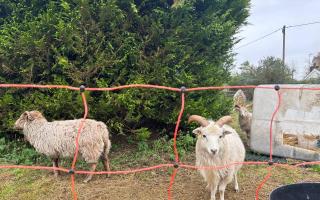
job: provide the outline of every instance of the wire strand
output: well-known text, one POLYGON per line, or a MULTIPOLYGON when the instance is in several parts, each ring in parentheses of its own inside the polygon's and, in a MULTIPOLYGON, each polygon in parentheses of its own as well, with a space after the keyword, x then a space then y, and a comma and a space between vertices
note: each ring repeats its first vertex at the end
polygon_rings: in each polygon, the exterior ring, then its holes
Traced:
POLYGON ((306 23, 294 25, 286 26, 287 30, 289 28, 293 28, 298 27, 311 25, 316 24, 320 24, 320 21, 316 21, 314 22, 306 23))
POLYGON ((240 47, 235 48, 235 50, 242 48, 257 42, 266 38, 281 30, 281 28, 279 28, 271 32, 256 39, 244 44, 245 45, 238 46, 240 47))
MULTIPOLYGON (((237 50, 241 48, 245 47, 262 40, 268 37, 281 30, 283 29, 281 28, 279 28, 271 32, 256 39, 242 45, 234 49, 235 50, 237 50)), ((315 21, 313 22, 305 23, 301 24, 291 25, 284 27, 287 29, 299 27, 311 25, 318 24, 320 24, 320 21, 315 21)))

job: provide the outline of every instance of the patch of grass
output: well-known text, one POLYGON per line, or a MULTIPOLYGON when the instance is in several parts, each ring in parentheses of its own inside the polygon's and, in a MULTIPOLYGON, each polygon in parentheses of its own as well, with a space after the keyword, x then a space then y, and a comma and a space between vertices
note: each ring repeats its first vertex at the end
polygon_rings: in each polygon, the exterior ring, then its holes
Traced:
POLYGON ((4 139, 6 138, 0 138, 0 156, 1 154, 0 162, 5 163, 17 164, 24 165, 35 165, 44 164, 49 165, 47 164, 51 163, 49 159, 47 157, 36 152, 34 148, 29 145, 28 143, 21 141, 9 142, 4 139))
POLYGON ((30 170, 20 169, 8 169, 6 170, 1 170, 0 177, 3 181, 1 181, 0 186, 0 199, 36 199, 41 194, 45 194, 49 187, 42 187, 47 184, 50 179, 44 181, 41 176, 44 172, 30 170))
POLYGON ((315 172, 316 172, 320 173, 320 165, 314 165, 310 168, 315 172))
MULTIPOLYGON (((112 153, 110 154, 112 166, 117 169, 123 169, 123 166, 129 167, 148 166, 164 163, 168 163, 174 161, 173 139, 169 139, 166 137, 161 137, 161 138, 154 140, 146 142, 147 141, 139 141, 136 145, 132 145, 128 146, 118 145, 112 149, 112 153)), ((187 134, 181 134, 177 140, 177 146, 180 159, 186 158, 189 153, 194 150, 195 142, 195 138, 187 134)))

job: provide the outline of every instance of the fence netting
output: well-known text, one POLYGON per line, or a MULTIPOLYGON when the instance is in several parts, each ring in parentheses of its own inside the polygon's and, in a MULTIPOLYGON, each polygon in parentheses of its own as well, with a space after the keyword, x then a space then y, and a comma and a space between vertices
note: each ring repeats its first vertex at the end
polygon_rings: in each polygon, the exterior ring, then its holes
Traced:
POLYGON ((51 171, 55 170, 67 173, 69 173, 71 178, 71 185, 72 197, 74 200, 79 199, 76 190, 75 174, 94 174, 98 175, 109 174, 126 174, 135 173, 159 169, 160 168, 172 168, 173 170, 170 179, 169 185, 167 189, 167 194, 168 200, 172 199, 173 192, 172 190, 175 178, 180 168, 194 170, 217 170, 237 165, 265 165, 268 172, 256 189, 255 198, 257 200, 259 199, 259 191, 272 175, 272 167, 284 167, 288 169, 292 169, 307 165, 315 165, 320 164, 320 161, 306 162, 295 164, 286 164, 273 162, 272 136, 273 132, 273 123, 281 104, 282 100, 280 89, 293 90, 320 90, 320 88, 294 87, 286 86, 281 88, 277 85, 259 86, 252 85, 240 86, 214 86, 208 87, 186 88, 185 87, 177 88, 156 85, 140 84, 134 84, 108 88, 85 88, 84 86, 76 87, 61 85, 47 85, 25 84, 0 84, 0 88, 27 88, 50 89, 64 89, 76 91, 79 91, 81 96, 84 110, 84 114, 78 129, 75 141, 76 147, 71 167, 68 169, 60 167, 31 166, 15 165, 0 165, 0 169, 14 169, 12 168, 39 170, 47 170, 51 171), (174 158, 174 162, 170 163, 160 164, 155 166, 119 171, 97 171, 93 172, 91 171, 77 170, 75 166, 77 161, 79 148, 79 139, 88 114, 88 107, 84 91, 113 91, 127 89, 131 88, 157 89, 180 93, 181 107, 176 123, 173 140, 174 158), (210 90, 239 89, 254 89, 259 88, 269 90, 273 90, 277 95, 277 103, 273 113, 270 117, 270 124, 269 128, 270 138, 270 144, 269 161, 251 161, 231 163, 227 165, 219 166, 197 166, 185 164, 179 161, 179 155, 177 147, 177 138, 181 119, 184 112, 185 104, 185 94, 191 92, 210 90))

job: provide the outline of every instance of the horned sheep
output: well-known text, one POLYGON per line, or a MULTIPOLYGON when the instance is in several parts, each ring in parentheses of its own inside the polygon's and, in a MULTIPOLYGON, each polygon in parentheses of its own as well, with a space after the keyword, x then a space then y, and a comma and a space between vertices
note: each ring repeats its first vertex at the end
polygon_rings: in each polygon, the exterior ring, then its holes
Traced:
POLYGON ((239 164, 232 165, 232 163, 243 162, 245 157, 245 148, 238 134, 234 129, 227 125, 232 119, 229 115, 221 118, 216 122, 208 120, 198 115, 191 115, 188 120, 188 123, 195 121, 201 125, 192 132, 197 135, 196 150, 196 166, 200 167, 199 170, 201 174, 207 183, 207 187, 211 192, 211 200, 216 200, 215 196, 218 189, 220 196, 220 200, 224 200, 224 193, 227 185, 234 180, 234 187, 237 192, 239 191, 239 187, 237 179, 237 173, 242 165, 238 163, 239 164), (203 166, 213 166, 213 167, 230 165, 231 165, 225 168, 215 169, 210 169, 200 168, 203 166))
MULTIPOLYGON (((25 111, 15 123, 15 129, 22 130, 25 137, 36 150, 38 152, 44 154, 52 159, 54 168, 59 166, 59 159, 63 157, 71 157, 74 155, 76 148, 75 142, 77 134, 77 130, 79 127, 82 119, 48 122, 44 116, 38 111, 25 111)), ((79 140, 79 152, 86 162, 91 165, 91 171, 95 171, 97 163, 100 158, 103 160, 103 164, 106 171, 110 171, 108 154, 111 147, 111 143, 109 139, 109 133, 106 125, 102 122, 90 119, 85 119, 83 128, 79 140)), ((92 178, 92 174, 89 174, 83 182, 89 182, 92 178)), ((58 171, 54 169, 54 175, 58 177, 58 171)))

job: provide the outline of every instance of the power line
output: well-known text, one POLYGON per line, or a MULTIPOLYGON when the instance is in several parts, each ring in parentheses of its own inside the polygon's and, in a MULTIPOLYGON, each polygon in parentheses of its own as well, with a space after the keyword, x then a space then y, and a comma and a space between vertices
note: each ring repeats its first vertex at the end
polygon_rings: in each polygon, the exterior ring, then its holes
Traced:
POLYGON ((267 37, 268 37, 281 30, 283 28, 279 28, 265 35, 258 38, 247 43, 236 48, 234 49, 236 50, 242 48, 251 44, 257 42, 266 38, 267 37))
MULTIPOLYGON (((267 34, 256 39, 244 44, 245 45, 242 45, 234 49, 235 50, 242 48, 257 42, 266 38, 272 35, 282 29, 283 28, 279 28, 267 34)), ((320 24, 320 21, 316 21, 314 22, 306 23, 293 25, 287 26, 286 25, 286 29, 299 27, 304 26, 306 26, 316 24, 320 24)))
POLYGON ((317 21, 313 22, 301 24, 294 25, 286 26, 286 28, 291 28, 305 26, 309 25, 318 24, 320 23, 320 21, 317 21))

